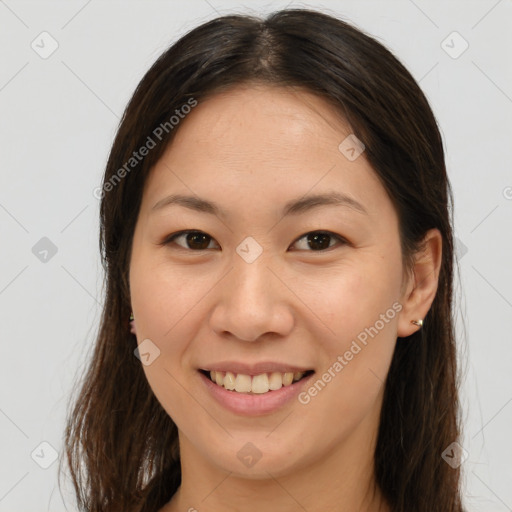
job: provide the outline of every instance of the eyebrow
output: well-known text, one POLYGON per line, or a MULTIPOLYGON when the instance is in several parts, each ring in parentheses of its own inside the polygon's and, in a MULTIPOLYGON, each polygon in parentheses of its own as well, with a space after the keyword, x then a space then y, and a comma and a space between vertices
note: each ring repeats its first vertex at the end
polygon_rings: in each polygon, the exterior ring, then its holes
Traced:
MULTIPOLYGON (((311 195, 297 199, 292 200, 286 203, 282 211, 282 217, 303 214, 315 208, 322 206, 345 206, 361 214, 368 215, 367 211, 362 204, 353 198, 343 193, 335 192, 330 192, 326 193, 311 195)), ((218 205, 205 199, 195 196, 191 196, 179 194, 176 194, 165 197, 160 200, 153 206, 151 211, 155 211, 173 205, 179 205, 195 211, 214 215, 227 217, 227 213, 218 205)))

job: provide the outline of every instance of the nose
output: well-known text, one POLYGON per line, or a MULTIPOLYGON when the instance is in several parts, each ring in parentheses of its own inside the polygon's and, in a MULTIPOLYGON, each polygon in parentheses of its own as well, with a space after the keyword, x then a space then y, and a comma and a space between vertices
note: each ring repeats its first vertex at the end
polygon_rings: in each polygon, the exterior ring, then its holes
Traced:
POLYGON ((286 285, 286 279, 278 269, 261 256, 250 264, 235 254, 232 268, 215 288, 215 298, 214 309, 210 319, 211 329, 218 335, 224 338, 230 334, 239 340, 252 342, 264 337, 279 337, 289 335, 294 326, 294 316, 292 312, 293 293, 286 285))

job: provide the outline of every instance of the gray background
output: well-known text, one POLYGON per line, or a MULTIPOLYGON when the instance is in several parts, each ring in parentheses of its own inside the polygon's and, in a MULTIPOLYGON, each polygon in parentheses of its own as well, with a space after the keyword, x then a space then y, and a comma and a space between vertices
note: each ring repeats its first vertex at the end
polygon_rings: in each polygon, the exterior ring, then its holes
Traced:
POLYGON ((1 350, 0 391, 0 511, 65 511, 62 494, 73 511, 69 484, 61 494, 57 486, 57 464, 52 457, 62 450, 64 420, 75 373, 82 368, 94 342, 102 299, 102 275, 98 247, 98 201, 92 194, 100 181, 119 118, 138 81, 163 50, 187 30, 220 14, 235 12, 266 13, 289 5, 319 7, 347 19, 388 45, 421 84, 438 119, 446 146, 447 162, 455 196, 455 230, 460 261, 455 311, 464 380, 462 388, 465 460, 463 464, 465 501, 468 511, 503 512, 512 510, 512 397, 510 321, 512 317, 512 173, 511 169, 512 67, 512 0, 460 1, 334 1, 309 4, 283 1, 238 3, 223 0, 165 1, 109 1, 61 2, 0 0, 0 177, 1 272, 0 279, 1 350), (48 57, 53 44, 59 47, 48 57))

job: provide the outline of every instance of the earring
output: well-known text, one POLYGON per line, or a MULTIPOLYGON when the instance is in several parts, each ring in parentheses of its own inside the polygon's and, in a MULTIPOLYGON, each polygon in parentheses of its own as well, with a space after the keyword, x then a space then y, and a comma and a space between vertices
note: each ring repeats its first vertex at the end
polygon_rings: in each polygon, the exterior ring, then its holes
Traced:
POLYGON ((411 320, 411 323, 416 325, 420 327, 420 329, 423 325, 423 320, 421 319, 417 320, 411 320))
POLYGON ((134 334, 136 334, 135 323, 134 319, 133 312, 131 312, 130 317, 130 332, 134 334))

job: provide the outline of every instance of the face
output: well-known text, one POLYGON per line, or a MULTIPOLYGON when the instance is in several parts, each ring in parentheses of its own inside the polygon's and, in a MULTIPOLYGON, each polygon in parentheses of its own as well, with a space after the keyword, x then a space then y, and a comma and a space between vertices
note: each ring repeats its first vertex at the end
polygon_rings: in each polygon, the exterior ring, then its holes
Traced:
POLYGON ((402 267, 397 215, 390 200, 364 156, 349 138, 350 130, 323 100, 307 92, 255 85, 238 88, 200 102, 180 124, 174 140, 152 170, 145 187, 135 232, 130 267, 130 289, 138 340, 149 354, 143 367, 152 390, 179 430, 181 448, 201 466, 256 478, 299 471, 340 454, 366 453, 376 437, 385 379, 396 342, 402 287, 402 267), (169 196, 192 196, 188 201, 165 201, 169 196), (324 200, 310 201, 316 195, 330 195, 331 202, 324 200))

